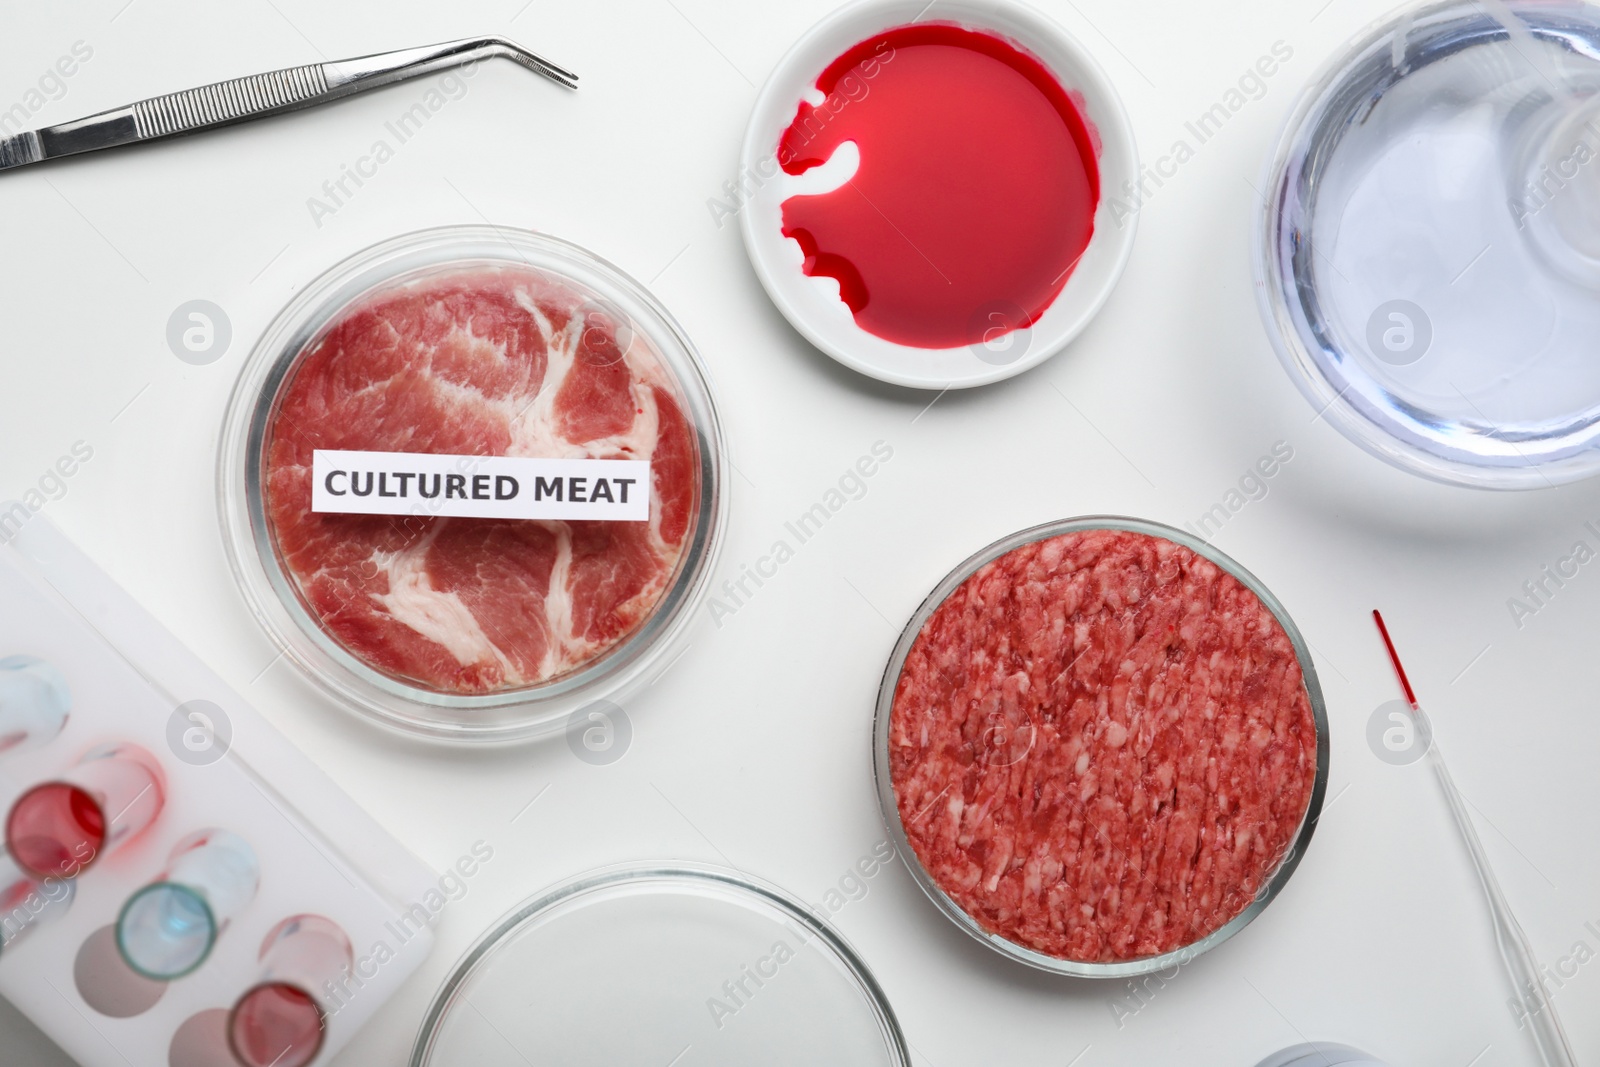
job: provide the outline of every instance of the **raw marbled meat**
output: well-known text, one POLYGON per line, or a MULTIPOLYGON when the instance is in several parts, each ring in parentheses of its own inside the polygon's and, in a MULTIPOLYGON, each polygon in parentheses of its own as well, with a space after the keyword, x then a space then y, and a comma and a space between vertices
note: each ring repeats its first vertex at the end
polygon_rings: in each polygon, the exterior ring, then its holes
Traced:
POLYGON ((671 373, 646 336, 623 329, 571 285, 530 268, 485 268, 436 274, 368 297, 311 345, 284 386, 270 428, 265 460, 266 508, 280 559, 310 613, 346 650, 385 674, 440 692, 474 694, 538 685, 581 668, 624 640, 650 615, 670 585, 693 524, 699 497, 697 441, 671 373), (563 522, 319 514, 311 511, 311 463, 315 448, 470 455, 649 460, 653 466, 650 522, 563 522))

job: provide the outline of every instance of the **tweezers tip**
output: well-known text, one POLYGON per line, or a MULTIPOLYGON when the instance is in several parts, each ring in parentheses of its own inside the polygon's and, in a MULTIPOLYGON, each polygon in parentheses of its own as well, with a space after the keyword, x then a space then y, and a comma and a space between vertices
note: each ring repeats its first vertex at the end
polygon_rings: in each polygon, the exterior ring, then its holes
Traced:
POLYGON ((552 62, 505 36, 496 35, 487 39, 497 45, 523 66, 569 89, 576 89, 580 76, 552 62))
POLYGON ((576 90, 578 86, 577 76, 566 73, 541 62, 523 62, 525 67, 564 88, 571 90, 576 90))

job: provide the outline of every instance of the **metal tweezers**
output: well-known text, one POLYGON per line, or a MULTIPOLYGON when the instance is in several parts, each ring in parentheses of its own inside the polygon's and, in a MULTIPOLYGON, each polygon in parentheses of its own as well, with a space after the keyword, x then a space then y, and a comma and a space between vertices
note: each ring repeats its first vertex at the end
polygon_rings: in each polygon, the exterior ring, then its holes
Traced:
POLYGON ((504 38, 491 36, 301 66, 220 82, 134 103, 70 122, 0 139, 0 171, 59 157, 188 134, 319 105, 351 95, 486 58, 500 57, 509 59, 568 88, 576 89, 578 76, 504 38))

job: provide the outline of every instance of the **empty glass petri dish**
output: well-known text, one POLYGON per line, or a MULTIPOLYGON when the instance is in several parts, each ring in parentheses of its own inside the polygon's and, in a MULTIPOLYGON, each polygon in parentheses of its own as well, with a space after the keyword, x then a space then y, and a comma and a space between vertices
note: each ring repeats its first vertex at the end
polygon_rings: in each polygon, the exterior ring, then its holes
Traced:
POLYGON ((465 955, 440 989, 424 1021, 411 1056, 411 1067, 523 1067, 530 1063, 693 1063, 707 1067, 739 1067, 756 1062, 774 1067, 909 1067, 911 1060, 897 1021, 876 981, 852 949, 798 900, 741 874, 707 867, 620 867, 585 875, 542 894, 508 914, 465 955))
POLYGON ((1380 1060, 1351 1047, 1338 1044, 1317 1042, 1298 1045, 1278 1052, 1260 1063, 1257 1067, 1387 1067, 1380 1060))
POLYGON ((1600 8, 1581 3, 1532 1, 1492 7, 1469 0, 1453 0, 1404 12, 1372 28, 1323 68, 1300 100, 1272 160, 1256 248, 1259 298, 1267 328, 1285 368, 1318 412, 1357 445, 1399 467, 1442 482, 1494 489, 1539 488, 1600 473, 1600 361, 1594 358, 1594 338, 1600 326, 1600 8))

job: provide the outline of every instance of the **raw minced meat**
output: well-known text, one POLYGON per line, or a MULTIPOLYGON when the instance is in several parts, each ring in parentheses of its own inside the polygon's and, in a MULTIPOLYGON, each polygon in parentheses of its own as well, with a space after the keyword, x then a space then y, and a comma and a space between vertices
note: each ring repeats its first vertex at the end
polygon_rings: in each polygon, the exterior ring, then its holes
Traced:
POLYGON ((1231 574, 1184 546, 1140 532, 1089 529, 1027 544, 981 567, 937 607, 916 638, 896 684, 889 733, 890 772, 902 824, 919 861, 937 885, 986 930, 1045 955, 1080 962, 1127 961, 1171 952, 1208 936, 1242 913, 1285 857, 1305 817, 1316 775, 1317 724, 1292 641, 1270 610, 1231 574))
POLYGON ((311 344, 280 391, 265 452, 266 510, 279 558, 309 613, 344 648, 381 673, 444 693, 476 694, 537 685, 584 667, 631 635, 663 599, 691 534, 700 493, 697 437, 684 412, 677 383, 647 335, 622 329, 614 316, 564 281, 529 267, 454 269, 388 288, 364 300, 311 344), (311 511, 311 462, 316 449, 468 455, 648 460, 653 466, 649 522, 549 521, 326 514, 311 511))

